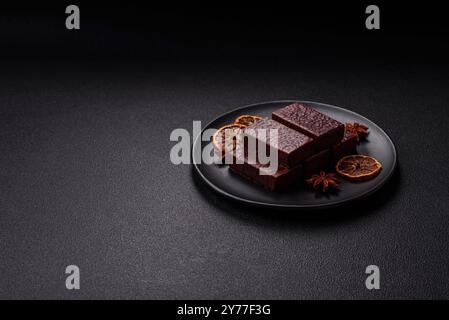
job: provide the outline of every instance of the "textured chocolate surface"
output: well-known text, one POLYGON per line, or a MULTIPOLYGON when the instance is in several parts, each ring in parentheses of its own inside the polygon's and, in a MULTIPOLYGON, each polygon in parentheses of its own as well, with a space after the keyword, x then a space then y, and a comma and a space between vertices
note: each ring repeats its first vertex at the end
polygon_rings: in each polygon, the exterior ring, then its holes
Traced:
POLYGON ((267 147, 272 147, 278 150, 278 157, 281 164, 291 167, 299 164, 299 162, 312 155, 314 151, 314 140, 311 138, 284 125, 278 122, 268 118, 266 118, 248 127, 245 131, 245 135, 250 138, 255 139, 260 139, 267 147), (277 130, 278 136, 278 141, 270 141, 270 130, 274 129, 277 130), (267 130, 264 134, 261 130, 267 130))
POLYGON ((278 166, 278 170, 274 173, 264 175, 260 174, 266 170, 269 164, 265 165, 258 163, 249 163, 246 154, 244 154, 243 149, 235 153, 234 163, 229 165, 230 169, 234 172, 249 180, 258 184, 269 190, 274 191, 284 190, 293 184, 298 183, 300 180, 302 173, 302 168, 300 165, 293 168, 288 168, 284 166, 278 166))
POLYGON ((305 132, 313 137, 318 137, 322 135, 327 133, 332 130, 343 126, 343 124, 311 108, 299 103, 294 103, 272 113, 276 116, 275 121, 278 118, 285 120, 294 125, 305 132))
POLYGON ((322 150, 340 142, 344 134, 344 125, 336 120, 329 117, 303 104, 295 103, 275 111, 272 115, 273 119, 289 127, 313 138, 316 140, 316 147, 318 151, 322 150))

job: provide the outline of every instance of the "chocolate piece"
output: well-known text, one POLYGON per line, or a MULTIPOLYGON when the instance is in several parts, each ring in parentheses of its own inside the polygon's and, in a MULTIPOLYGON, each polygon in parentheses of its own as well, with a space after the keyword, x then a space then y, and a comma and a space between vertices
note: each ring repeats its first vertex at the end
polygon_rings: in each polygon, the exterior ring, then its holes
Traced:
POLYGON ((234 172, 245 178, 262 186, 266 189, 273 191, 285 190, 286 189, 293 184, 299 182, 302 174, 302 169, 301 165, 292 168, 288 168, 284 166, 279 166, 276 173, 267 175, 260 175, 261 171, 267 170, 268 165, 263 165, 259 163, 252 164, 248 162, 248 159, 246 155, 244 157, 243 152, 237 151, 234 158, 234 163, 229 165, 230 169, 234 172))
POLYGON ((358 153, 356 148, 357 144, 357 137, 354 133, 345 132, 344 136, 341 142, 334 146, 333 146, 332 150, 333 156, 333 161, 337 162, 339 160, 343 157, 349 155, 358 153))
POLYGON ((329 166, 331 158, 331 153, 330 149, 326 149, 306 159, 303 163, 303 175, 306 179, 310 177, 311 175, 315 174, 329 166))
POLYGON ((269 147, 272 147, 278 151, 278 160, 279 164, 289 167, 293 167, 299 164, 303 160, 310 156, 314 153, 314 143, 313 139, 301 133, 287 127, 280 123, 268 118, 259 121, 245 129, 245 136, 247 139, 245 148, 248 146, 256 146, 257 139, 259 139, 267 149, 267 154, 269 154, 269 147), (270 141, 270 130, 272 130, 276 128, 278 135, 278 142, 270 141), (252 144, 248 141, 248 140, 252 140, 252 144), (264 133, 261 129, 266 130, 264 133))
POLYGON ((339 143, 342 139, 344 134, 344 125, 341 123, 307 106, 299 103, 295 103, 275 111, 272 115, 273 119, 289 127, 315 139, 315 143, 316 151, 320 151, 339 143))

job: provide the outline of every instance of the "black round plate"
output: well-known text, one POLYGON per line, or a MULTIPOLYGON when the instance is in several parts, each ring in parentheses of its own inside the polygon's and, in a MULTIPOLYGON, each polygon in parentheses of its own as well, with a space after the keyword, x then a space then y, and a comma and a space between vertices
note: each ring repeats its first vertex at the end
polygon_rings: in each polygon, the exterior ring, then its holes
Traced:
MULTIPOLYGON (((362 123, 368 126, 370 133, 367 140, 358 145, 358 154, 369 155, 374 157, 380 161, 383 167, 379 175, 371 180, 359 183, 353 183, 342 180, 339 192, 330 194, 317 194, 305 184, 299 184, 290 190, 281 192, 271 192, 258 185, 254 184, 230 171, 227 165, 208 165, 195 158, 195 152, 193 152, 194 167, 201 178, 214 190, 224 196, 245 203, 264 207, 310 209, 334 207, 369 195, 378 190, 390 179, 396 166, 397 156, 395 146, 387 134, 378 126, 368 119, 354 112, 338 107, 321 103, 306 101, 299 101, 343 123, 350 122, 362 123)), ((250 105, 227 113, 210 122, 202 131, 213 128, 217 129, 224 125, 232 123, 237 116, 244 114, 249 114, 263 116, 270 116, 273 111, 277 109, 297 101, 275 101, 250 105)), ((197 144, 201 142, 201 150, 210 142, 201 140, 200 135, 194 143, 193 148, 196 148, 197 144)))

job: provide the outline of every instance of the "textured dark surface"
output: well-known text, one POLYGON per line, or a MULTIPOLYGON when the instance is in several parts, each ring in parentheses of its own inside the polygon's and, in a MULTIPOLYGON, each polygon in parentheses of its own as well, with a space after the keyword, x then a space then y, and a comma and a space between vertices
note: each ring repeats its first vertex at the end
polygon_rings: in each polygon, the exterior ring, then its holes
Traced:
POLYGON ((0 79, 0 298, 404 298, 447 298, 449 294, 449 231, 447 178, 449 173, 447 162, 449 79, 446 68, 424 64, 363 61, 359 63, 335 64, 331 61, 315 63, 229 64, 168 64, 155 67, 138 62, 31 63, 2 60, 0 79), (193 176, 190 165, 171 165, 169 154, 174 143, 168 139, 173 128, 191 128, 194 119, 206 122, 227 111, 250 103, 278 99, 303 99, 326 102, 353 110, 375 121, 393 138, 398 150, 400 167, 394 179, 376 196, 350 208, 321 213, 311 213, 308 219, 294 213, 250 209, 230 202, 214 194, 193 176), (81 268, 81 291, 69 291, 64 288, 65 266, 75 264, 81 268), (379 265, 381 272, 381 291, 365 290, 365 267, 371 264, 379 265))

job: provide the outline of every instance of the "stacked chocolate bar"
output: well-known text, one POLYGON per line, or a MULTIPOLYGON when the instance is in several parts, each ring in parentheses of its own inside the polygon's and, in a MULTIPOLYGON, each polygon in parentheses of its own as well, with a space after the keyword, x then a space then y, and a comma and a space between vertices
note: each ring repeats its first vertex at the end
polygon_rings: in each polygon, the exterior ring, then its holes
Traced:
POLYGON ((235 161, 230 166, 231 170, 244 177, 273 191, 282 190, 299 181, 301 177, 307 178, 334 163, 344 156, 356 153, 356 136, 346 133, 343 124, 303 104, 295 103, 273 112, 271 118, 265 118, 246 128, 245 133, 246 141, 255 141, 269 149, 277 151, 278 155, 278 169, 275 173, 261 174, 270 164, 263 165, 257 161, 248 161, 248 143, 245 144, 245 148, 237 150, 234 155, 235 161), (278 141, 270 141, 269 135, 265 134, 271 129, 277 129, 278 141), (262 128, 264 134, 258 134, 262 128))

